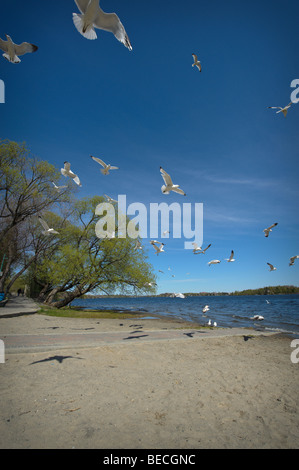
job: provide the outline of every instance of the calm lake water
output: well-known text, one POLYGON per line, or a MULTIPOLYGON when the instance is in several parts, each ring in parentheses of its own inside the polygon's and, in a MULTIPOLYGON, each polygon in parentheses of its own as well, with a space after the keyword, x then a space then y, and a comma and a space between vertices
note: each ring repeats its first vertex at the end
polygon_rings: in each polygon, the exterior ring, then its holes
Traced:
POLYGON ((244 296, 211 296, 189 297, 182 299, 178 298, 156 297, 112 298, 86 299, 77 299, 71 303, 74 306, 78 306, 95 309, 107 310, 111 309, 121 311, 140 311, 149 317, 153 314, 195 322, 205 325, 209 319, 217 322, 217 326, 222 327, 252 327, 256 329, 262 329, 278 331, 292 335, 299 338, 299 295, 295 294, 294 295, 244 296), (261 321, 255 321, 250 318, 255 315, 260 315, 265 318, 261 321), (206 313, 207 317, 203 317, 202 308, 206 305, 211 309, 206 313))

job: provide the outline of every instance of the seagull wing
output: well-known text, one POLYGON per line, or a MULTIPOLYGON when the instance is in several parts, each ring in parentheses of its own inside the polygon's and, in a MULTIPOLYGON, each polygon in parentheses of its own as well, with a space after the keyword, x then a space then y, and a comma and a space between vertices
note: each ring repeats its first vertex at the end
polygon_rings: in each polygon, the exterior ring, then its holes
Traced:
POLYGON ((267 262, 267 263, 270 267, 272 269, 275 267, 271 264, 267 262))
POLYGON ((173 188, 172 190, 175 192, 180 194, 186 196, 186 194, 182 189, 178 188, 173 188))
POLYGON ((198 59, 196 54, 193 53, 192 55, 194 60, 194 63, 196 63, 198 59))
POLYGON ((42 216, 38 216, 40 222, 45 230, 47 231, 49 230, 49 226, 47 224, 41 217, 42 216))
POLYGON ((91 156, 92 159, 97 162, 105 168, 107 167, 107 164, 99 158, 91 156))
POLYGON ((99 13, 94 21, 94 25, 96 28, 105 30, 114 34, 116 38, 130 50, 133 50, 129 39, 124 27, 119 18, 115 13, 104 13, 101 9, 99 13))
POLYGON ((269 227, 266 229, 269 230, 278 225, 278 223, 275 223, 273 224, 269 227))
POLYGON ((8 41, 5 41, 0 38, 0 49, 5 52, 8 52, 8 41))
POLYGON ((234 256, 234 252, 232 249, 231 254, 229 260, 232 260, 234 256))
POLYGON ((119 169, 119 168, 115 166, 111 166, 110 169, 111 170, 115 170, 119 169))
POLYGON ((279 107, 268 107, 268 109, 280 109, 280 110, 283 108, 279 107))
POLYGON ((85 13, 90 2, 90 0, 75 0, 75 2, 78 8, 81 12, 82 13, 84 14, 85 13))
POLYGON ((76 175, 74 175, 73 179, 75 183, 79 186, 83 186, 82 185, 78 176, 76 175))
POLYGON ((173 183, 171 178, 170 175, 163 170, 161 166, 160 169, 160 171, 163 179, 164 181, 167 186, 173 186, 173 183))
POLYGON ((17 56, 23 55, 27 53, 31 53, 37 51, 38 47, 35 45, 31 44, 27 42, 23 42, 23 43, 19 45, 15 45, 15 52, 17 56))

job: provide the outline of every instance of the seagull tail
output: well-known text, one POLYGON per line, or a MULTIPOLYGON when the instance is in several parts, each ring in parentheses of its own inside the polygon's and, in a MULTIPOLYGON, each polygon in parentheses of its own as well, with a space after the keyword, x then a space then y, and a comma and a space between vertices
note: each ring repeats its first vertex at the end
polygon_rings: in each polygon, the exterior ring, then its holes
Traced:
POLYGON ((84 32, 84 19, 83 15, 75 13, 73 13, 73 21, 76 28, 81 35, 88 39, 93 40, 97 39, 97 35, 93 27, 88 27, 84 32))
POLYGON ((11 59, 8 53, 4 53, 3 56, 6 59, 10 62, 13 63, 20 63, 21 61, 16 55, 12 58, 14 59, 11 59))

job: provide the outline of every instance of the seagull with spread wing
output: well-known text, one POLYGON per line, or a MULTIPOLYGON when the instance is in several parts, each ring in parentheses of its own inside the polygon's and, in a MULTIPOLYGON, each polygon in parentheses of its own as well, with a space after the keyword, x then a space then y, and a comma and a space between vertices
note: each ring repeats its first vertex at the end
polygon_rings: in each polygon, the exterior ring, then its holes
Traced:
POLYGON ((279 224, 277 223, 275 223, 273 224, 267 228, 262 231, 265 233, 265 237, 268 237, 270 232, 272 232, 272 228, 273 228, 279 224))
POLYGON ((156 240, 151 240, 150 242, 153 247, 155 248, 156 252, 157 255, 162 252, 164 252, 163 246, 164 248, 164 243, 160 242, 156 240), (161 246, 157 246, 158 243, 161 246))
POLYGON ((64 168, 61 169, 61 174, 66 177, 69 177, 74 180, 74 181, 77 185, 81 187, 82 185, 78 176, 71 171, 70 168, 71 164, 69 162, 65 161, 64 164, 64 168))
POLYGON ((59 191, 65 188, 67 188, 67 187, 66 185, 58 186, 53 182, 52 183, 53 185, 56 190, 56 191, 61 192, 59 191))
POLYGON ((289 266, 293 266, 295 261, 295 260, 299 258, 299 255, 297 255, 292 257, 291 256, 289 266))
POLYGON ((91 158, 102 166, 103 166, 103 169, 99 170, 105 175, 108 175, 110 170, 116 170, 120 168, 113 166, 111 166, 111 164, 107 164, 99 158, 91 156, 91 158))
POLYGON ((24 42, 19 45, 18 45, 14 43, 9 35, 6 35, 7 41, 5 41, 0 38, 0 49, 4 52, 3 57, 9 61, 10 62, 16 64, 21 62, 21 61, 18 56, 23 55, 27 53, 31 53, 37 51, 38 47, 33 44, 26 42, 24 42))
POLYGON ((48 224, 43 220, 41 216, 38 216, 40 222, 44 229, 43 234, 48 236, 57 234, 60 233, 56 231, 52 228, 49 228, 48 224))
POLYGON ((229 262, 234 262, 235 261, 234 256, 234 252, 232 249, 230 257, 228 259, 224 259, 229 262))
POLYGON ((165 183, 161 188, 162 193, 165 194, 169 194, 171 190, 182 195, 186 196, 186 194, 183 190, 179 188, 179 185, 174 185, 171 178, 169 174, 160 167, 160 171, 163 179, 165 183))
POLYGON ((198 59, 197 55, 193 53, 192 55, 194 60, 194 64, 193 62, 192 67, 196 66, 201 73, 202 69, 200 61, 198 59))
POLYGON ((210 260, 212 261, 208 262, 208 265, 211 266, 213 264, 218 264, 222 261, 218 260, 210 260))
POLYGON ((211 245, 210 243, 205 249, 198 248, 197 250, 193 250, 194 254, 205 254, 205 253, 211 245))
POLYGON ((277 268, 272 265, 272 264, 267 262, 267 264, 268 264, 270 268, 269 271, 275 271, 277 268))
POLYGON ((75 0, 75 2, 81 13, 82 14, 73 13, 73 21, 75 26, 79 33, 89 40, 95 40, 97 37, 94 27, 100 29, 113 33, 116 38, 126 47, 131 51, 132 47, 129 39, 124 27, 119 18, 115 13, 106 13, 99 7, 99 0, 75 0))
POLYGON ((282 112, 286 118, 288 110, 291 107, 292 103, 291 101, 288 105, 283 108, 281 107, 268 107, 268 109, 278 109, 280 110, 275 113, 277 114, 282 112))

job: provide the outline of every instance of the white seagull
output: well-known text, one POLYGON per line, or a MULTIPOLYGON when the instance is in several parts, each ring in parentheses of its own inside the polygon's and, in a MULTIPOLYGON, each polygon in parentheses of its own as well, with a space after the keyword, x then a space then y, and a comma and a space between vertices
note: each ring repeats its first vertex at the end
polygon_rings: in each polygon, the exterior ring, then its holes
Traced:
POLYGON ((193 253, 195 254, 197 252, 202 250, 203 249, 196 244, 198 243, 193 242, 192 245, 194 246, 193 253))
POLYGON ((108 165, 103 161, 100 159, 96 157, 91 156, 92 159, 97 162, 102 166, 103 166, 103 169, 99 170, 105 175, 108 175, 110 170, 116 170, 120 168, 113 166, 111 166, 111 164, 108 164, 108 165))
POLYGON ((9 61, 10 62, 16 64, 21 62, 21 61, 18 56, 23 55, 27 53, 31 53, 37 51, 38 47, 37 46, 27 42, 24 42, 19 45, 18 45, 14 43, 9 35, 6 35, 7 41, 5 41, 0 38, 0 49, 4 52, 3 57, 9 61))
POLYGON ((271 264, 267 262, 268 266, 269 264, 270 269, 268 270, 273 271, 275 270, 278 269, 271 264))
POLYGON ((278 225, 278 223, 275 223, 273 224, 267 228, 262 231, 265 233, 265 237, 268 237, 270 232, 272 232, 272 228, 278 225))
POLYGON ((63 189, 68 187, 66 185, 58 186, 53 182, 52 183, 54 187, 58 192, 63 189))
POLYGON ((211 245, 210 243, 205 249, 202 249, 200 248, 196 250, 193 250, 194 254, 205 254, 205 253, 207 250, 211 245))
POLYGON ((107 201, 110 203, 116 203, 119 202, 115 200, 108 196, 109 195, 104 194, 104 196, 105 196, 107 201))
POLYGON ((231 254, 229 259, 224 259, 229 262, 233 262, 236 260, 232 257, 234 257, 234 252, 232 249, 231 254))
POLYGON ((214 321, 213 326, 216 327, 217 327, 217 323, 218 322, 214 321))
POLYGON ((45 230, 42 233, 45 235, 49 236, 53 234, 54 235, 60 233, 56 231, 53 228, 49 228, 48 224, 43 220, 41 216, 38 216, 39 220, 41 224, 45 230))
POLYGON ((260 315, 255 315, 249 319, 256 320, 260 320, 258 321, 264 320, 264 317, 260 315))
POLYGON ((86 39, 94 40, 98 37, 94 29, 95 28, 101 29, 113 33, 120 42, 131 51, 132 47, 129 39, 124 27, 119 18, 115 13, 106 13, 99 7, 99 0, 75 0, 75 2, 81 13, 82 14, 73 13, 73 21, 75 26, 79 33, 83 35, 86 39))
POLYGON ((176 293, 173 295, 177 298, 185 298, 185 295, 181 293, 176 293))
POLYGON ((139 240, 137 238, 136 243, 134 249, 137 250, 138 249, 142 250, 143 248, 139 240))
POLYGON ((222 261, 218 260, 212 260, 209 262, 208 263, 209 266, 213 264, 218 264, 222 261))
POLYGON ((200 61, 198 59, 197 55, 193 53, 192 55, 194 60, 194 64, 193 62, 192 67, 196 66, 201 73, 202 69, 200 61))
POLYGON ((74 180, 74 181, 77 185, 81 187, 82 185, 78 176, 71 171, 70 168, 71 164, 69 162, 65 161, 64 164, 64 168, 61 169, 61 174, 66 177, 69 177, 74 180))
POLYGON ((170 176, 170 175, 163 170, 161 166, 160 169, 160 171, 163 179, 165 183, 161 188, 162 193, 165 194, 169 194, 171 190, 182 195, 186 196, 186 194, 183 190, 179 188, 179 185, 174 185, 170 176))
POLYGON ((208 324, 208 326, 211 326, 212 324, 211 319, 209 319, 208 324))
POLYGON ((283 108, 281 107, 267 107, 270 109, 278 109, 280 110, 275 113, 277 114, 282 112, 286 118, 286 116, 288 111, 288 109, 291 107, 292 103, 291 101, 288 105, 283 108))
POLYGON ((202 312, 203 314, 210 310, 208 305, 206 305, 202 310, 202 312))
POLYGON ((155 248, 156 252, 157 255, 162 252, 164 252, 163 246, 164 248, 164 243, 162 243, 156 240, 152 240, 154 241, 150 241, 150 242, 154 248, 155 248), (156 243, 160 244, 160 246, 157 246, 156 243))
POLYGON ((293 266, 296 258, 297 260, 299 257, 299 255, 297 255, 292 257, 291 256, 289 266, 293 266))

